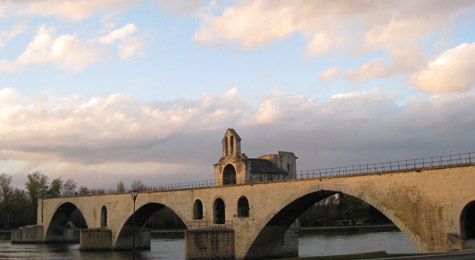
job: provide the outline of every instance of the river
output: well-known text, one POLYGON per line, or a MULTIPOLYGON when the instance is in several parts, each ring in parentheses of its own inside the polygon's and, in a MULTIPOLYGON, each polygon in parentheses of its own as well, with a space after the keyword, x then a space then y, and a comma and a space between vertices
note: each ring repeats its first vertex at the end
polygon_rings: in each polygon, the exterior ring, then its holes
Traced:
MULTIPOLYGON (((336 255, 380 251, 386 251, 389 253, 418 253, 418 251, 404 234, 398 231, 388 231, 388 232, 344 233, 320 234, 301 234, 299 238, 299 257, 312 256, 319 256, 336 255)), ((103 259, 122 260, 131 259, 131 252, 123 251, 84 252, 79 250, 79 244, 12 244, 8 241, 0 241, 0 259, 24 259, 47 260, 98 260, 103 259)), ((184 259, 184 242, 183 238, 153 238, 151 242, 152 249, 148 251, 138 251, 136 259, 146 260, 157 259, 164 259, 175 260, 184 259)))

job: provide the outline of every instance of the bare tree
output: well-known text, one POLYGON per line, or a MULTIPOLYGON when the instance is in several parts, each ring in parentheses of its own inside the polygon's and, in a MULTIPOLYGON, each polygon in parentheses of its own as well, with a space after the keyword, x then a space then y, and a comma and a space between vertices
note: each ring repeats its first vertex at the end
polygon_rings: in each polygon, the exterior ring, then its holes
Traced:
POLYGON ((140 191, 144 191, 146 190, 146 186, 139 180, 135 180, 132 185, 132 190, 140 191))
POLYGON ((62 195, 65 196, 72 196, 76 195, 76 191, 77 185, 73 180, 69 179, 64 183, 62 190, 62 195))

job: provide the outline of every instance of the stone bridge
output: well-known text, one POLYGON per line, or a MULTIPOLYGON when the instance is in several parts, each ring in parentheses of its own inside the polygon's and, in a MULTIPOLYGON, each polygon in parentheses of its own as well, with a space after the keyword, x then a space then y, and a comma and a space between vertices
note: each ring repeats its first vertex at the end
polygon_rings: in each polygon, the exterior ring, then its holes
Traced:
MULTIPOLYGON (((258 183, 248 183, 191 189, 151 192, 140 192, 136 201, 136 223, 138 234, 150 216, 164 207, 168 207, 191 229, 204 223, 213 223, 214 232, 228 232, 232 239, 226 244, 218 245, 218 250, 229 250, 236 259, 247 259, 290 255, 295 254, 296 246, 295 239, 291 239, 289 229, 300 214, 319 201, 336 193, 348 194, 364 201, 376 208, 392 221, 412 242, 422 252, 445 252, 466 247, 465 240, 475 239, 475 163, 464 164, 408 170, 334 177, 301 179, 258 183)), ((81 232, 81 247, 89 243, 87 239, 115 250, 131 249, 133 202, 130 194, 109 194, 105 195, 43 199, 38 202, 38 226, 42 226, 43 231, 41 237, 43 241, 61 240, 68 216, 76 209, 81 213, 85 226, 92 232, 105 230, 107 235, 91 236, 86 237, 86 232, 81 232)), ((197 245, 196 237, 191 232, 186 240, 187 257, 198 247, 206 252, 206 243, 202 246, 197 245)))
POLYGON ((222 156, 214 166, 215 179, 210 187, 193 188, 172 186, 172 190, 149 189, 139 193, 136 202, 135 223, 133 219, 133 201, 130 194, 111 194, 42 199, 38 203, 37 225, 21 228, 12 233, 12 241, 35 242, 60 242, 80 240, 80 248, 84 250, 122 250, 132 248, 132 241, 137 241, 139 248, 150 248, 150 232, 144 228, 149 218, 156 212, 164 208, 170 209, 183 221, 188 229, 185 233, 186 257, 191 259, 217 257, 221 259, 244 259, 294 256, 298 254, 298 225, 296 221, 299 216, 317 202, 337 193, 351 195, 364 201, 380 211, 396 225, 414 244, 422 252, 443 252, 470 247, 475 236, 475 154, 470 154, 369 165, 328 169, 305 174, 298 179, 296 168, 296 156, 290 152, 280 152, 249 159, 241 150, 241 139, 234 129, 228 129, 222 140, 222 156), (74 226, 82 228, 79 236, 77 231, 74 226))

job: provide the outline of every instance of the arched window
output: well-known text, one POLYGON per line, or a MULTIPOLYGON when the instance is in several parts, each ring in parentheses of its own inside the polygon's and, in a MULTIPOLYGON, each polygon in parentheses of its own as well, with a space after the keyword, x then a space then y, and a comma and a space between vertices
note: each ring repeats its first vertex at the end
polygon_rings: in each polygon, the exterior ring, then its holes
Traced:
POLYGON ((228 139, 229 138, 225 137, 224 142, 224 147, 225 145, 224 150, 225 156, 228 156, 229 152, 228 151, 228 139))
POLYGON ((225 205, 223 200, 219 198, 214 202, 213 213, 213 223, 218 224, 225 224, 225 205))
POLYGON ((238 217, 249 217, 249 203, 246 197, 244 196, 242 196, 238 201, 238 217))
POLYGON ((230 138, 230 154, 233 155, 234 153, 234 138, 232 135, 230 138))
POLYGON ((475 201, 472 201, 466 205, 462 211, 460 222, 461 228, 461 236, 463 240, 475 239, 475 201))
POLYGON ((101 212, 101 227, 106 227, 107 225, 107 210, 106 206, 103 206, 101 212))
POLYGON ((236 184, 236 171, 233 165, 229 164, 224 168, 223 173, 223 185, 236 184))
POLYGON ((203 207, 202 202, 198 199, 194 202, 193 211, 193 218, 194 220, 198 220, 203 218, 203 207))

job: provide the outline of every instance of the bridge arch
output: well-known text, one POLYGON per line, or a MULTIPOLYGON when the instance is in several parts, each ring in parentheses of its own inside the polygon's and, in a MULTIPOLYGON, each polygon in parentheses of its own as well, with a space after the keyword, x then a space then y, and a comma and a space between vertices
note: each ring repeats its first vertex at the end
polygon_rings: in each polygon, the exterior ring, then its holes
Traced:
POLYGON ((274 238, 282 238, 284 234, 300 215, 313 205, 319 201, 337 193, 341 193, 355 197, 367 203, 375 208, 379 211, 395 224, 411 241, 422 253, 427 251, 417 236, 389 210, 375 199, 360 191, 354 190, 343 185, 333 184, 319 184, 289 195, 288 197, 284 199, 280 205, 276 205, 260 224, 256 231, 249 240, 245 259, 258 258, 263 247, 272 248, 272 243, 280 242, 271 239, 274 238))
POLYGON ((83 214, 76 205, 70 202, 66 202, 61 204, 57 207, 53 216, 48 224, 45 237, 45 242, 79 242, 79 229, 88 228, 86 220, 83 214))
POLYGON ((461 238, 465 240, 470 240, 475 239, 475 200, 470 202, 462 209, 460 220, 461 238))
MULTIPOLYGON (((135 212, 135 227, 136 241, 139 241, 139 235, 145 226, 150 217, 155 213, 162 209, 167 208, 176 215, 177 218, 182 222, 183 226, 187 227, 185 222, 182 220, 186 219, 178 212, 172 208, 164 204, 156 202, 152 202, 140 206, 135 212)), ((121 226, 118 233, 115 244, 114 248, 115 250, 128 249, 132 248, 133 226, 133 213, 131 212, 129 216, 125 220, 121 226)), ((137 248, 140 248, 140 245, 137 245, 137 248)))

